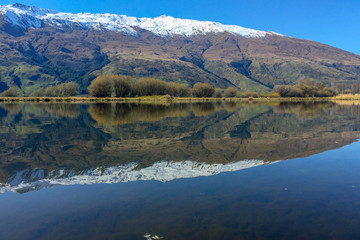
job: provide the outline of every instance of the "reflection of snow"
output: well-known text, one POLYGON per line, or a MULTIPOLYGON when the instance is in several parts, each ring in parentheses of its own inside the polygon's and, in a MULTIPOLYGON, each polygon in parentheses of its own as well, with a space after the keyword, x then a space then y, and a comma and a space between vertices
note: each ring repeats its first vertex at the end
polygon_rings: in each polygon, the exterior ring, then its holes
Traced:
POLYGON ((152 235, 147 233, 143 236, 147 239, 145 240, 154 240, 161 239, 163 238, 156 235, 152 235))
POLYGON ((134 181, 139 181, 154 180, 164 182, 182 178, 192 178, 202 176, 209 176, 218 174, 224 172, 236 171, 264 164, 263 160, 242 160, 242 161, 226 164, 211 164, 194 162, 190 161, 173 162, 164 161, 158 162, 149 167, 139 169, 135 169, 138 165, 134 163, 122 166, 116 166, 105 168, 100 167, 93 169, 89 169, 78 172, 71 170, 62 169, 58 170, 54 170, 46 174, 44 169, 31 169, 23 170, 18 172, 10 178, 8 183, 4 185, 0 185, 0 193, 11 191, 14 192, 23 192, 45 188, 57 185, 91 184, 104 183, 114 183, 134 181))

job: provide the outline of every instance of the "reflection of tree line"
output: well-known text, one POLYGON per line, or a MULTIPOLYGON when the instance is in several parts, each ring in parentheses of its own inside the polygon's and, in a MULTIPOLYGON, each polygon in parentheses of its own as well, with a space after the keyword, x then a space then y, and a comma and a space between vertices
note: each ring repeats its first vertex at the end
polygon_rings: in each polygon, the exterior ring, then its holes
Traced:
MULTIPOLYGON (((67 103, 66 104, 62 103, 39 103, 35 104, 29 104, 34 108, 29 112, 39 113, 43 112, 45 109, 45 111, 53 116, 59 117, 74 118, 78 117, 80 114, 81 109, 79 104, 67 103)), ((0 107, 7 111, 9 114, 14 115, 18 114, 23 110, 24 104, 14 103, 2 103, 4 104, 0 104, 0 107)))
POLYGON ((58 117, 75 118, 77 118, 80 114, 80 105, 78 104, 45 104, 45 110, 52 115, 54 115, 58 117))
POLYGON ((118 125, 127 124, 139 121, 144 122, 150 122, 159 121, 165 118, 172 117, 187 117, 192 113, 195 117, 206 116, 222 109, 221 104, 219 103, 199 103, 191 104, 183 103, 167 105, 137 104, 120 104, 114 103, 110 104, 104 103, 98 103, 89 105, 89 112, 92 118, 100 125, 118 125))
MULTIPOLYGON (((108 125, 106 126, 127 124, 135 122, 152 122, 159 121, 165 118, 174 117, 186 117, 192 114, 196 117, 205 117, 221 110, 225 110, 230 113, 236 111, 241 106, 248 107, 256 104, 246 103, 224 102, 226 103, 194 103, 158 104, 112 103, 95 103, 88 106, 88 111, 92 118, 100 125, 108 125)), ((282 102, 271 104, 272 108, 275 113, 282 113, 295 114, 300 117, 311 118, 320 115, 325 112, 332 111, 338 114, 344 113, 344 109, 351 108, 353 115, 360 115, 360 105, 339 105, 332 102, 282 102)), ((42 104, 32 104, 33 110, 29 111, 40 112, 45 111, 53 116, 71 118, 77 118, 81 112, 81 105, 70 103, 46 103, 42 104)), ((16 103, 3 103, 0 107, 7 111, 11 115, 19 114, 25 105, 16 103)))
POLYGON ((22 111, 23 106, 22 104, 12 103, 3 103, 5 104, 1 104, 0 107, 7 111, 10 114, 15 115, 22 111))
MULTIPOLYGON (((165 118, 172 117, 185 117, 192 114, 196 117, 205 117, 223 109, 230 113, 235 111, 245 104, 241 103, 229 103, 220 104, 222 103, 195 103, 191 104, 187 103, 167 105, 155 105, 133 104, 111 104, 101 103, 91 104, 89 107, 89 112, 93 119, 100 125, 119 125, 126 124, 138 121, 145 122, 151 122, 158 121, 165 118)), ((360 115, 360 105, 352 105, 348 106, 340 105, 330 102, 280 102, 282 103, 272 105, 273 111, 276 113, 280 113, 295 114, 299 117, 310 119, 330 111, 340 115, 345 109, 351 108, 352 113, 355 115, 360 115)), ((255 104, 246 104, 250 107, 255 104)))
POLYGON ((273 107, 273 111, 276 113, 280 113, 295 114, 300 117, 311 118, 320 115, 333 109, 336 107, 336 104, 331 102, 282 102, 278 105, 273 107))
POLYGON ((295 114, 299 117, 307 118, 310 119, 325 113, 334 114, 344 114, 346 109, 350 109, 352 115, 356 116, 360 115, 360 105, 356 104, 351 104, 347 105, 341 104, 337 104, 333 102, 283 102, 278 105, 272 107, 275 113, 280 113, 295 114))
MULTIPOLYGON (((97 121, 99 125, 118 125, 130 123, 138 121, 149 122, 158 121, 164 118, 171 117, 185 117, 192 113, 193 113, 195 117, 206 116, 222 109, 221 103, 195 103, 191 104, 183 103, 166 105, 164 104, 156 104, 114 103, 95 103, 89 105, 88 110, 93 119, 97 121)), ((57 117, 75 118, 79 116, 81 112, 81 104, 65 103, 41 103, 37 104, 28 104, 35 108, 29 111, 32 112, 41 112, 45 111, 50 114, 57 117)), ((12 115, 16 115, 22 111, 24 106, 23 104, 15 103, 6 103, 0 105, 7 112, 12 115)), ((226 103, 224 107, 228 106, 232 111, 238 108, 238 104, 226 103)))

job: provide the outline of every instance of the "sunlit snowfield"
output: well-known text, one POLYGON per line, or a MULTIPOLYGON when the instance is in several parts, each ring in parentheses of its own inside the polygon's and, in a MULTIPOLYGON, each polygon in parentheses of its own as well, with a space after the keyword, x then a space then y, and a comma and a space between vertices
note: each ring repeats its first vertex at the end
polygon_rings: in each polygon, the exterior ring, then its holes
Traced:
POLYGON ((0 239, 242 239, 360 239, 360 211, 360 142, 360 106, 329 103, 273 103, 265 104, 215 103, 160 105, 120 104, 50 104, 0 104, 0 239))

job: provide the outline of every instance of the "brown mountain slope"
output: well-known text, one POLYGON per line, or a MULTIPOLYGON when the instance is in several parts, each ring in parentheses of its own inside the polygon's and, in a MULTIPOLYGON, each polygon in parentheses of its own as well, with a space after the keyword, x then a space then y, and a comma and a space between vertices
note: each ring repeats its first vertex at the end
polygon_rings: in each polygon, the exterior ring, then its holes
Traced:
POLYGON ((110 73, 124 74, 136 76, 153 76, 170 81, 187 82, 192 85, 196 82, 207 82, 221 88, 236 86, 243 90, 268 91, 276 84, 292 84, 302 79, 310 78, 329 84, 344 83, 349 86, 355 82, 360 82, 360 56, 329 46, 316 42, 272 34, 267 34, 265 38, 248 38, 229 33, 211 33, 189 37, 177 35, 166 37, 158 36, 146 30, 138 29, 138 35, 134 36, 119 32, 109 31, 105 29, 85 29, 75 24, 71 28, 65 26, 61 29, 46 24, 41 28, 22 30, 17 26, 7 23, 3 16, 0 17, 0 92, 10 86, 17 85, 28 94, 37 88, 60 82, 71 81, 78 81, 85 90, 89 83, 96 75, 110 73))

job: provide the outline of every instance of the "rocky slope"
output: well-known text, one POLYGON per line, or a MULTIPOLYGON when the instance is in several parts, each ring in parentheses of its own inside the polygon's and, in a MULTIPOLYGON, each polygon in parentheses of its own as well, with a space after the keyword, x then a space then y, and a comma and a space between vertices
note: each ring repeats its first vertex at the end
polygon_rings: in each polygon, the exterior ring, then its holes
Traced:
POLYGON ((171 81, 194 83, 199 82, 208 82, 218 87, 225 88, 232 85, 244 90, 269 91, 276 84, 293 84, 301 79, 310 78, 329 84, 344 83, 349 85, 360 80, 360 56, 320 43, 288 37, 272 32, 266 32, 212 22, 205 22, 162 16, 155 18, 138 18, 112 14, 64 13, 19 4, 0 6, 0 92, 16 84, 28 94, 37 88, 60 82, 78 81, 84 90, 96 75, 108 73, 126 74, 136 76, 152 76, 171 81))

